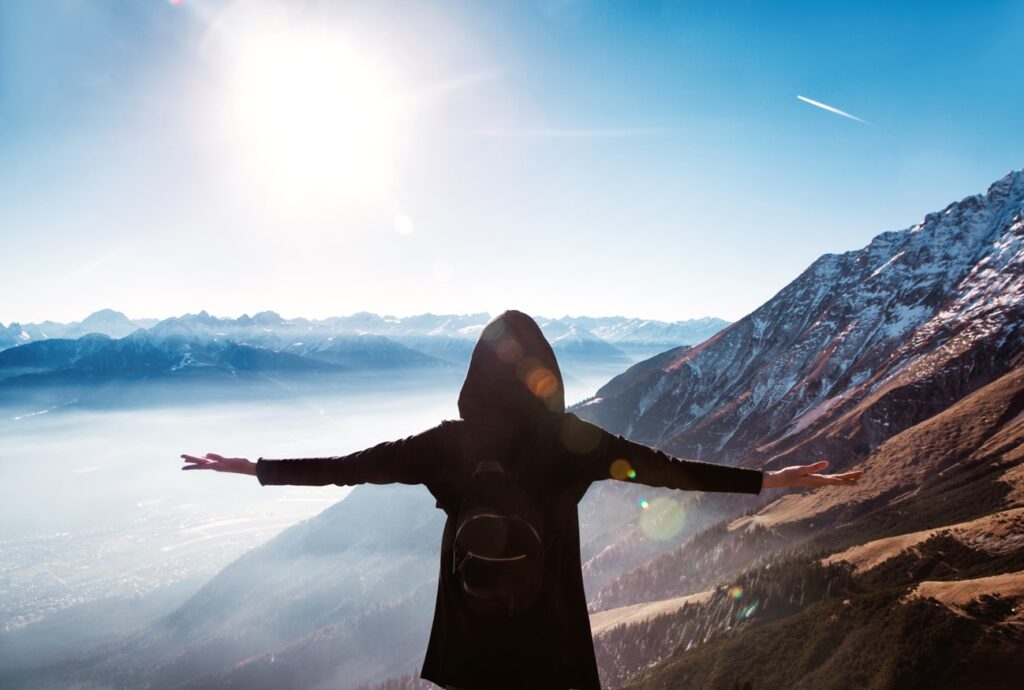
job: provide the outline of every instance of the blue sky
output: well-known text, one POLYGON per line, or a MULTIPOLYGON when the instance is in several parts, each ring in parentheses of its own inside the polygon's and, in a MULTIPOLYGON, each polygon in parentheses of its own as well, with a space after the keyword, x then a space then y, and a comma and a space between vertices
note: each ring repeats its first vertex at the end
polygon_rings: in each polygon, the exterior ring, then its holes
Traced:
POLYGON ((79 319, 102 307, 155 318, 204 309, 228 317, 272 308, 287 316, 320 317, 366 310, 398 314, 519 309, 550 316, 623 314, 671 320, 713 315, 735 320, 760 305, 821 254, 858 248, 880 232, 904 227, 1024 165, 1024 87, 1018 44, 1024 3, 536 2, 86 2, 66 1, 0 4, 0 322, 79 319), (869 123, 855 122, 797 100, 799 94, 849 112, 869 123))

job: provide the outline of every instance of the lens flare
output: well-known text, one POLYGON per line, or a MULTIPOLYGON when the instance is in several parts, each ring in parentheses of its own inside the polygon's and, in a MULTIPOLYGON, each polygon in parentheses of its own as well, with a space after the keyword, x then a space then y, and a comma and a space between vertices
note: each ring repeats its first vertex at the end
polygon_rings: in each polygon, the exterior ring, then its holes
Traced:
POLYGON ((494 347, 497 356, 504 364, 516 364, 522 357, 522 348, 518 341, 512 337, 507 337, 498 340, 494 347))
POLYGON ((642 510, 647 510, 651 507, 650 506, 649 502, 645 499, 641 498, 640 500, 639 498, 639 506, 640 506, 642 510))
POLYGON ((559 389, 558 379, 549 369, 540 364, 536 359, 526 358, 519 361, 516 370, 518 376, 535 396, 545 399, 552 397, 559 389))
POLYGON ((655 499, 646 506, 646 500, 640 506, 645 509, 640 520, 640 528, 644 535, 651 539, 661 541, 669 540, 679 535, 685 524, 685 511, 676 499, 668 497, 660 497, 655 499))
POLYGON ((737 600, 743 597, 743 590, 741 586, 735 585, 728 588, 728 596, 735 600, 737 600))
POLYGON ((736 614, 737 620, 746 620, 753 616, 759 605, 759 600, 754 599, 750 604, 741 608, 736 614))
POLYGON ((557 390, 558 386, 557 378, 551 371, 543 367, 538 367, 531 372, 527 378, 527 384, 533 393, 538 397, 547 398, 553 396, 557 390))
POLYGON ((632 468, 628 460, 620 458, 611 463, 609 472, 611 477, 620 481, 635 477, 635 472, 632 468))

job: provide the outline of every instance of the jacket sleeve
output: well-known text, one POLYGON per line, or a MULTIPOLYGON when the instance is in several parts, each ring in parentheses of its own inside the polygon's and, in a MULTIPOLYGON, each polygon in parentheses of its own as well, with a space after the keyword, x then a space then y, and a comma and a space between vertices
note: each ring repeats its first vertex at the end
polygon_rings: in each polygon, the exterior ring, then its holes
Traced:
POLYGON ((582 479, 592 482, 607 479, 614 479, 655 487, 712 492, 725 492, 759 494, 763 487, 763 472, 759 470, 677 458, 650 447, 610 433, 571 414, 567 414, 562 435, 563 445, 576 456, 578 471, 582 479))
POLYGON ((260 457, 256 464, 256 475, 261 485, 304 485, 321 486, 328 485, 385 484, 392 483, 417 484, 430 482, 442 460, 442 424, 424 432, 394 441, 384 442, 360 451, 340 456, 287 459, 272 459, 260 457))

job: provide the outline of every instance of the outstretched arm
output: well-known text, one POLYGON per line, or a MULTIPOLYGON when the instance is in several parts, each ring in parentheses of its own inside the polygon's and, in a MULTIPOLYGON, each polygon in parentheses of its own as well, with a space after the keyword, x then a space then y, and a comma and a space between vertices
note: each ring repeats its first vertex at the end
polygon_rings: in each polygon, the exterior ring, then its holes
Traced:
POLYGON ((824 461, 810 465, 790 467, 775 471, 766 471, 677 458, 650 447, 610 433, 571 414, 566 416, 563 440, 571 451, 579 451, 581 472, 590 482, 610 478, 653 486, 689 490, 759 494, 763 488, 813 487, 831 484, 853 484, 860 478, 862 472, 852 472, 839 475, 814 474, 829 465, 824 461))
POLYGON ((188 463, 182 470, 201 469, 255 475, 262 485, 303 485, 322 486, 332 484, 340 485, 402 483, 409 484, 426 483, 441 458, 441 425, 424 432, 395 441, 385 442, 348 455, 311 458, 279 459, 260 458, 255 462, 242 458, 228 458, 211 453, 202 458, 189 455, 180 456, 188 463))

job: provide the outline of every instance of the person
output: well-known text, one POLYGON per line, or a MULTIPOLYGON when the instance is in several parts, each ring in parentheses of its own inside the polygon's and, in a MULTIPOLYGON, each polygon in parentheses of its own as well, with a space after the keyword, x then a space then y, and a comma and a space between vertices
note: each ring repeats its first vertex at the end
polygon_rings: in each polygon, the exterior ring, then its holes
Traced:
POLYGON ((425 485, 447 515, 441 541, 440 573, 433 621, 421 677, 449 690, 507 688, 601 690, 583 585, 577 505, 593 482, 609 479, 684 490, 758 494, 765 488, 802 487, 855 484, 861 472, 822 475, 827 461, 769 471, 680 459, 608 432, 565 411, 562 376, 552 349, 534 320, 520 311, 506 311, 486 325, 474 348, 458 401, 460 420, 447 420, 421 433, 342 456, 314 458, 252 460, 209 453, 204 457, 182 455, 185 470, 209 470, 255 475, 262 485, 343 485, 400 483, 425 485), (517 483, 535 505, 543 525, 543 578, 539 595, 525 614, 506 617, 483 614, 469 604, 459 585, 452 557, 459 515, 480 460, 494 461, 517 475, 517 483))

